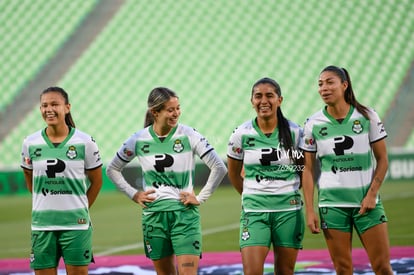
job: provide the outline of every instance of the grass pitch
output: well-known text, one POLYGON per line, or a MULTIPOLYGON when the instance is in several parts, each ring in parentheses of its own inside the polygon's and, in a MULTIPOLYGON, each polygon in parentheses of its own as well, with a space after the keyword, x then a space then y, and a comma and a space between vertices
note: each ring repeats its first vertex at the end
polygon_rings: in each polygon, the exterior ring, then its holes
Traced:
MULTIPOLYGON (((95 255, 114 255, 143 254, 141 222, 141 210, 139 206, 128 199, 125 195, 118 192, 102 192, 91 210, 91 214, 94 227, 94 237, 93 242, 95 255)), ((238 251, 238 227, 240 211, 240 197, 230 185, 222 184, 208 201, 200 207, 203 232, 203 251, 207 252, 222 251, 238 251)), ((0 221, 1 232, 0 237, 0 258, 24 258, 29 256, 30 250, 30 224, 31 198, 29 194, 25 196, 2 196, 0 202, 0 208, 1 212, 0 221)), ((389 235, 391 246, 414 246, 414 219, 411 212, 414 208, 414 182, 392 182, 388 181, 383 184, 381 191, 383 202, 389 221, 389 235)), ((312 235, 306 227, 304 242, 304 249, 325 249, 326 247, 322 234, 312 235)), ((354 247, 362 247, 358 237, 354 236, 354 247)))

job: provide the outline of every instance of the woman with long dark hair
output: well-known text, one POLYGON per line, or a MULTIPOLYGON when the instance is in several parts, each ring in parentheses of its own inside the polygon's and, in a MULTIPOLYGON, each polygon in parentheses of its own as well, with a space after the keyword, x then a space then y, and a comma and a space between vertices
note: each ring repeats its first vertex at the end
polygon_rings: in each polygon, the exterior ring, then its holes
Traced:
POLYGON ((380 199, 379 192, 388 168, 388 161, 385 140, 387 134, 378 115, 372 108, 362 105, 356 100, 349 75, 346 69, 335 66, 328 66, 322 70, 319 76, 319 94, 326 105, 323 109, 309 117, 305 124, 303 142, 300 147, 305 151, 305 168, 303 174, 303 186, 307 217, 307 224, 312 233, 318 233, 322 230, 337 274, 353 274, 352 255, 352 235, 354 228, 358 235, 369 257, 373 271, 377 274, 393 274, 390 263, 387 217, 380 199), (314 185, 317 180, 319 217, 314 211, 314 185), (314 168, 318 158, 321 172, 318 180, 316 179, 314 168))
POLYGON ((298 125, 285 118, 281 110, 281 106, 283 99, 279 84, 271 78, 262 78, 253 85, 251 93, 251 103, 257 115, 254 119, 245 122, 235 129, 230 138, 227 151, 228 173, 230 182, 242 197, 242 208, 240 220, 240 229, 239 242, 242 256, 243 270, 245 275, 263 274, 265 259, 272 244, 274 256, 274 274, 293 274, 298 252, 302 247, 304 228, 304 220, 300 191, 300 175, 303 168, 303 156, 298 147, 302 130, 298 125))

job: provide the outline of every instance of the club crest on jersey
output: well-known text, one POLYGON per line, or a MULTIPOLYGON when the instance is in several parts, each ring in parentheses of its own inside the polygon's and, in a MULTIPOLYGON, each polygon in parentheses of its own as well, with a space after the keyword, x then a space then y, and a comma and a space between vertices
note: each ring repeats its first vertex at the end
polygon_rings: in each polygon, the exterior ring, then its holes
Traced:
POLYGON ((184 149, 184 145, 183 145, 181 140, 179 139, 178 139, 174 141, 173 150, 177 153, 179 153, 183 151, 184 149))
POLYGON ((66 156, 70 159, 74 159, 78 156, 77 155, 76 147, 72 145, 70 146, 69 147, 67 153, 66 151, 66 156))
POLYGON ((363 128, 360 121, 359 120, 355 120, 353 123, 352 130, 354 133, 358 134, 362 132, 363 130, 363 128))
POLYGON ((149 242, 150 241, 146 241, 146 246, 148 253, 151 253, 152 252, 152 248, 149 242))
POLYGON ((248 240, 250 238, 250 234, 247 228, 244 228, 242 234, 241 239, 244 241, 248 240))

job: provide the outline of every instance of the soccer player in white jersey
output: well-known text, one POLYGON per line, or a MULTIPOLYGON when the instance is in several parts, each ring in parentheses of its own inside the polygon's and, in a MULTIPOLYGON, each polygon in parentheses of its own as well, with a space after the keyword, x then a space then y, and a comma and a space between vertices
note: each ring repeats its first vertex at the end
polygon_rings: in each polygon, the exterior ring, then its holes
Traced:
POLYGON ((66 91, 59 87, 49 87, 43 91, 40 97, 40 110, 47 127, 32 134, 25 138, 22 148, 22 166, 28 190, 32 193, 32 207, 31 238, 32 245, 30 259, 30 265, 37 275, 57 274, 57 269, 60 258, 63 257, 68 275, 88 274, 88 264, 93 261, 92 248, 92 231, 89 210, 97 197, 102 185, 102 165, 97 144, 91 136, 76 129, 70 111, 71 106, 66 91))
POLYGON ((143 129, 138 131, 125 141, 107 168, 107 175, 129 198, 143 207, 142 223, 146 256, 152 260, 157 274, 178 274, 197 274, 199 261, 202 250, 202 240, 200 219, 198 205, 206 201, 218 186, 226 174, 227 169, 223 161, 204 137, 193 128, 178 123, 181 111, 178 97, 174 91, 164 87, 156 87, 150 93, 148 99, 148 109, 143 129), (124 178, 121 172, 125 166, 137 156, 143 172, 143 182, 142 190, 138 190, 131 186, 124 178), (199 157, 209 167, 210 173, 206 183, 196 197, 193 190, 195 182, 195 156, 199 157))
POLYGON ((322 70, 319 76, 319 94, 326 105, 323 109, 309 117, 305 123, 303 142, 300 146, 305 152, 305 169, 303 173, 303 188, 306 206, 307 224, 312 233, 318 233, 322 230, 337 274, 353 274, 352 255, 352 233, 354 228, 361 240, 370 260, 373 271, 377 274, 393 274, 390 262, 388 233, 385 212, 379 196, 379 190, 387 171, 388 161, 385 140, 387 135, 378 114, 371 108, 360 104, 355 97, 347 70, 336 66, 328 66, 322 70), (317 180, 320 224, 314 208, 314 184, 317 180), (316 177, 314 168, 318 158, 320 165, 320 176, 316 177))
POLYGON ((245 275, 263 274, 265 260, 271 245, 273 245, 275 274, 294 274, 294 269, 299 249, 301 249, 305 225, 300 191, 300 175, 303 168, 303 153, 298 148, 302 130, 298 125, 286 119, 281 110, 282 98, 280 85, 272 78, 262 78, 253 85, 251 96, 251 103, 257 115, 254 119, 245 122, 235 129, 230 138, 227 151, 228 173, 231 183, 242 196, 242 208, 240 220, 240 232, 239 241, 242 257, 243 271, 245 275))

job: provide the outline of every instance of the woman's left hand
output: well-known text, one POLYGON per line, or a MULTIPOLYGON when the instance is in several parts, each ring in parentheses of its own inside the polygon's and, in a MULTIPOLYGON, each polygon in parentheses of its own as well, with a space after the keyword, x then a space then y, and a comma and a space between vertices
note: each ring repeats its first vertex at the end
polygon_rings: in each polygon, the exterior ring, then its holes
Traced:
POLYGON ((184 192, 180 192, 180 201, 185 205, 190 205, 188 204, 196 205, 200 205, 200 204, 197 199, 194 193, 186 192, 182 191, 184 192))
POLYGON ((361 203, 361 208, 360 206, 359 214, 363 215, 364 214, 370 210, 374 209, 376 206, 376 195, 371 195, 373 194, 368 193, 364 198, 361 203))

